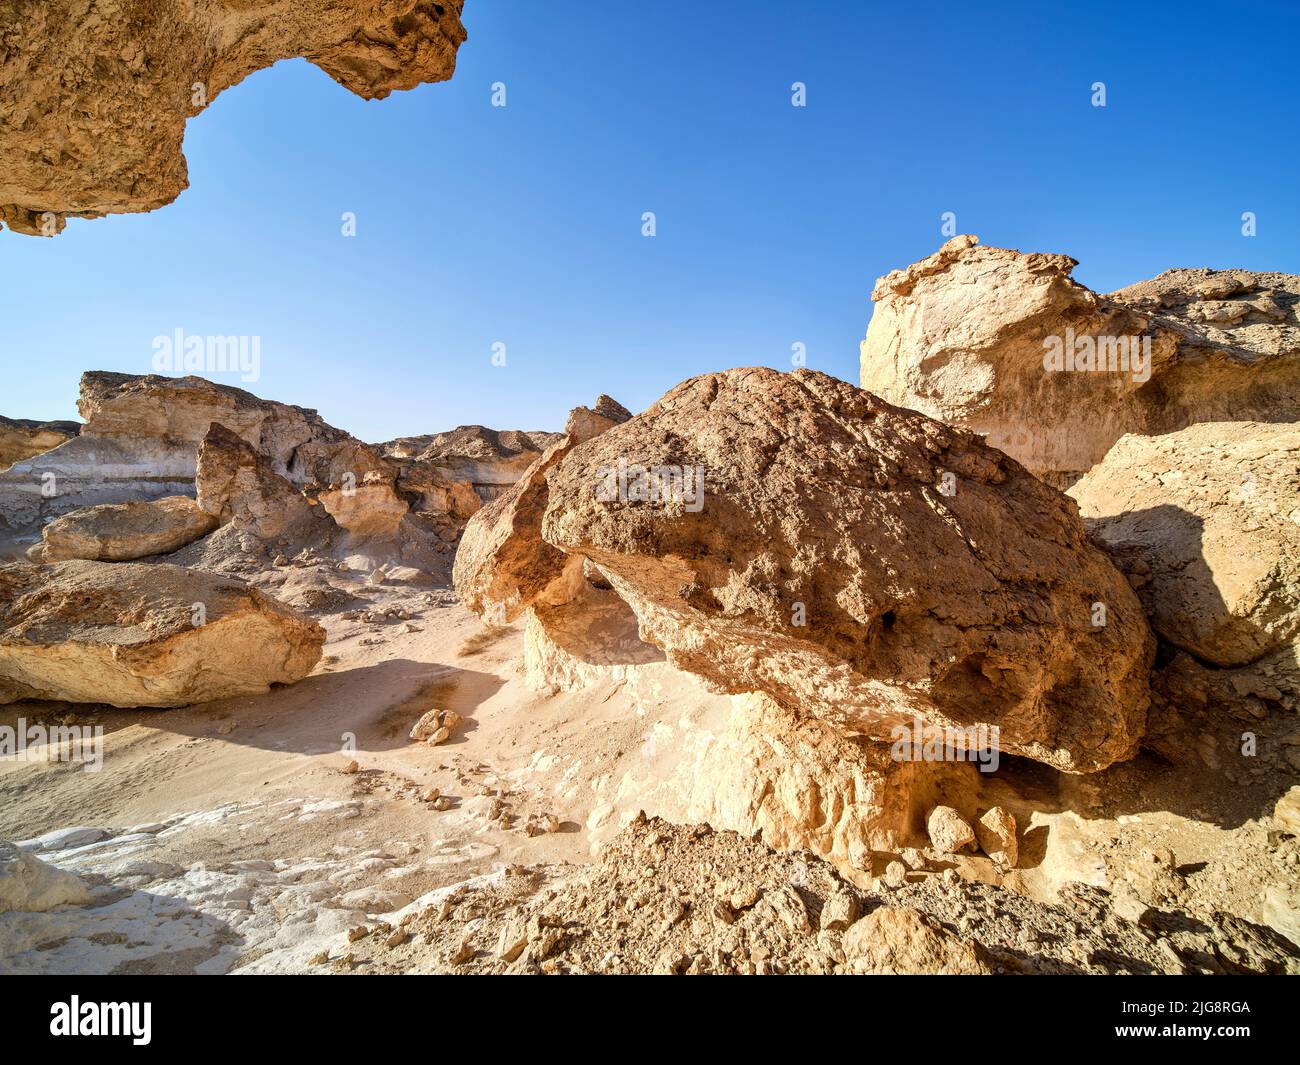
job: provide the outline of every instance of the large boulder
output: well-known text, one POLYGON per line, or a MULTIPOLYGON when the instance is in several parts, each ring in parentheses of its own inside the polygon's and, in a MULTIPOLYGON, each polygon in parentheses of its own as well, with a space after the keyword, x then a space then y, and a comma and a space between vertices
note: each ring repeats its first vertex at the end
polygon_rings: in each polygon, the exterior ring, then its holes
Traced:
POLYGON ((175 496, 153 501, 103 505, 75 510, 58 518, 42 529, 42 542, 28 554, 36 560, 50 562, 74 559, 105 561, 127 561, 175 551, 211 532, 218 524, 216 517, 207 513, 191 497, 175 496))
POLYGON ((629 419, 632 414, 611 398, 602 394, 592 408, 580 407, 570 412, 564 437, 549 448, 518 482, 475 514, 466 527, 454 564, 453 581, 464 605, 498 625, 513 621, 532 605, 557 606, 574 599, 583 585, 582 559, 572 557, 543 540, 540 529, 548 501, 548 475, 576 446, 629 419))
POLYGON ((0 470, 16 462, 50 450, 76 435, 81 429, 80 423, 68 421, 43 422, 25 419, 11 419, 0 415, 0 470))
POLYGON ((297 488, 273 470, 265 459, 245 440, 220 424, 213 424, 199 447, 196 479, 197 505, 218 524, 234 522, 236 526, 262 539, 279 538, 304 527, 313 519, 312 506, 297 488))
POLYGON ((46 565, 0 564, 0 703, 28 698, 108 704, 121 707, 185 705, 229 697, 263 694, 275 683, 292 683, 305 677, 318 661, 325 636, 323 628, 270 597, 235 580, 167 564, 72 561, 46 565))
POLYGON ((977 237, 958 236, 947 242, 936 254, 880 279, 873 293, 875 308, 861 351, 861 386, 891 401, 976 432, 1047 481, 1064 488, 1097 463, 1122 435, 1168 433, 1201 421, 1300 420, 1300 276, 1184 268, 1103 296, 1070 278, 1076 261, 1064 255, 1028 253, 978 245, 977 237))
POLYGON ((1130 574, 1157 633, 1212 666, 1243 666, 1300 637, 1300 424, 1209 423, 1154 437, 1124 436, 1092 471, 1069 490, 1091 532, 1130 574))
POLYGON ((51 235, 63 226, 63 216, 97 217, 111 213, 153 210, 172 201, 188 184, 182 145, 187 119, 203 111, 222 91, 284 58, 303 57, 363 99, 380 99, 395 91, 451 78, 458 48, 467 35, 459 17, 464 0, 150 0, 146 3, 100 5, 78 0, 46 0, 39 4, 0 4, 0 113, 7 117, 0 129, 0 219, 19 232, 51 235))
MULTIPOLYGON (((742 369, 696 377, 672 390, 646 412, 574 448, 549 470, 541 537, 553 547, 591 560, 638 616, 643 638, 663 648, 672 662, 725 692, 764 691, 782 705, 821 717, 847 733, 886 740, 917 718, 956 731, 998 726, 1000 748, 1074 772, 1100 769, 1135 752, 1143 732, 1154 643, 1140 604, 1125 578, 1088 539, 1073 503, 967 431, 953 429, 820 373, 742 369)), ((510 567, 529 579, 494 591, 506 602, 524 602, 556 567, 536 571, 540 552, 531 551, 528 566, 510 567)))

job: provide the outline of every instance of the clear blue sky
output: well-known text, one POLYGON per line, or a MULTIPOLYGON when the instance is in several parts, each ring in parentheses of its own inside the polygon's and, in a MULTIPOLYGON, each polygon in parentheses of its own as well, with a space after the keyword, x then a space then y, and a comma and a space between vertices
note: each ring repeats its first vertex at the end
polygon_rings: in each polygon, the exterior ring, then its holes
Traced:
POLYGON ((809 365, 855 382, 874 278, 935 250, 945 210, 986 243, 1074 255, 1082 282, 1106 291, 1180 265, 1300 272, 1300 98, 1294 53, 1300 30, 1296 4, 968 4, 666 0, 651 5, 593 0, 467 0, 468 33, 453 81, 365 103, 301 60, 284 62, 225 92, 187 128, 190 187, 175 204, 150 214, 73 221, 52 241, 0 233, 5 383, 0 412, 14 417, 73 418, 78 374, 87 368, 150 373, 153 337, 174 332, 262 337, 262 375, 252 392, 318 409, 329 421, 371 441, 476 422, 504 428, 559 428, 568 409, 604 391, 637 410, 689 375, 748 363, 788 367, 792 343, 805 343, 809 365), (1257 213, 1258 236, 1241 236, 1241 212, 1257 213), (357 237, 340 236, 342 212, 357 213, 357 237), (807 107, 791 107, 792 82, 807 83, 807 107), (657 213, 658 236, 641 236, 642 212, 657 213), (1091 107, 1092 82, 1106 82, 1107 107, 1091 107), (505 82, 508 106, 492 108, 490 86, 505 82), (490 365, 493 343, 507 344, 505 368, 490 365))

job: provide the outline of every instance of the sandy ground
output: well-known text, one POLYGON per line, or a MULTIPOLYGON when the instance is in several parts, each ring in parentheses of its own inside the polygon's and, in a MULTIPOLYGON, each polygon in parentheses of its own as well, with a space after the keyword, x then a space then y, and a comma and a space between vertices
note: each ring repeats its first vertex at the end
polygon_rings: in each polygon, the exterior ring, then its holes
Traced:
MULTIPOLYGON (((547 867, 549 879, 592 861, 593 842, 607 840, 642 807, 683 821, 653 783, 673 771, 672 735, 704 737, 726 700, 708 696, 684 679, 649 692, 614 681, 570 693, 538 693, 525 684, 521 628, 485 630, 445 586, 414 575, 378 585, 323 565, 272 569, 256 581, 292 603, 310 588, 333 587, 341 604, 319 617, 330 635, 315 675, 265 695, 166 711, 133 711, 28 702, 0 708, 0 724, 71 721, 105 728, 103 770, 41 759, 0 760, 0 838, 20 842, 48 863, 80 873, 94 888, 92 903, 43 914, 0 914, 0 973, 341 971, 321 959, 345 954, 348 929, 426 911, 457 884, 498 885, 515 867, 547 867), (455 710, 465 720, 449 741, 435 748, 407 739, 414 721, 431 708, 455 710), (436 809, 430 788, 450 803, 436 809)), ((1271 814, 1271 797, 1238 797, 1208 809, 1162 766, 1146 759, 1096 777, 1072 780, 1038 767, 1013 764, 985 783, 985 801, 1006 803, 1021 824, 1023 868, 1005 876, 977 855, 956 863, 965 880, 1002 884, 1033 900, 1055 901, 1064 883, 1137 886, 1140 894, 1194 910, 1224 908, 1254 921, 1295 928, 1300 866, 1295 840, 1271 814)), ((362 960, 343 969, 394 969, 362 960)), ((409 960, 411 969, 431 968, 426 958, 409 960)))

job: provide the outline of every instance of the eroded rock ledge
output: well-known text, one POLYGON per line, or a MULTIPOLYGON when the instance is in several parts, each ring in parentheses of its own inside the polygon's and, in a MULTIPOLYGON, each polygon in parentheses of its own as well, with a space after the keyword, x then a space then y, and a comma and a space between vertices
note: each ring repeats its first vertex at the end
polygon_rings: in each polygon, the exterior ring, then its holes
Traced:
POLYGON ((182 145, 187 119, 201 112, 220 92, 281 59, 303 57, 363 99, 381 99, 393 91, 451 78, 458 48, 467 35, 459 17, 465 0, 153 0, 123 4, 107 0, 23 0, 0 8, 0 187, 0 220, 19 233, 55 235, 69 216, 92 218, 114 213, 150 211, 172 202, 189 183, 182 145))

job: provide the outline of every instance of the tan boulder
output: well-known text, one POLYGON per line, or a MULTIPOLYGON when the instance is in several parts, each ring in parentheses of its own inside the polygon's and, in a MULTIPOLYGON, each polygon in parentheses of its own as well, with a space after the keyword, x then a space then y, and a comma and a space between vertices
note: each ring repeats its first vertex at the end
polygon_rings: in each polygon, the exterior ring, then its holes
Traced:
POLYGON ((567 602, 580 592, 583 582, 581 558, 574 559, 542 539, 540 529, 548 498, 547 474, 577 445, 631 418, 630 412, 603 394, 593 408, 578 407, 570 413, 564 438, 547 449, 520 480, 476 513, 468 523, 454 562, 453 581, 464 605, 494 624, 505 624, 518 618, 531 604, 555 605, 567 602))
POLYGON ((1126 436, 1070 492, 1091 532, 1129 574, 1158 634, 1213 666, 1241 666, 1294 642, 1300 634, 1300 423, 1206 423, 1156 437, 1126 436))
POLYGON ((50 562, 73 559, 108 561, 125 561, 170 553, 204 536, 218 526, 217 518, 203 510, 195 500, 180 495, 152 501, 109 504, 75 510, 58 518, 43 528, 42 543, 27 553, 33 560, 50 562))
MULTIPOLYGON (((759 369, 704 375, 676 387, 646 412, 572 450, 548 471, 542 538, 571 556, 588 557, 638 615, 642 638, 662 647, 674 664, 726 692, 759 691, 852 734, 887 740, 917 718, 955 733, 997 726, 999 748, 1073 771, 1092 771, 1133 755, 1143 732, 1153 643, 1141 606, 1126 580, 1088 540, 1071 501, 975 438, 817 372, 759 369)), ((508 583, 495 596, 520 608, 546 581, 508 583)), ((526 562, 543 562, 530 534, 519 538, 526 562)), ((563 558, 545 558, 541 575, 550 581, 563 571, 563 558)))
POLYGON ((1167 433, 1200 421, 1300 419, 1300 325, 1296 313, 1300 276, 1242 271, 1176 270, 1107 295, 1096 294, 1069 277, 1076 261, 1064 255, 1030 254, 979 245, 976 237, 958 236, 928 258, 879 279, 872 295, 876 307, 861 348, 861 385, 889 401, 976 432, 1052 484, 1066 487, 1100 460, 1122 435, 1167 433))
POLYGON ((863 974, 902 975, 986 975, 991 973, 986 953, 978 944, 960 939, 946 930, 933 919, 911 908, 880 906, 851 926, 843 935, 842 946, 850 971, 863 974))
POLYGON ((1014 868, 1018 862, 1017 824, 1014 818, 1004 807, 996 806, 986 811, 977 818, 973 827, 981 850, 998 864, 1007 869, 1014 868))
POLYGON ((281 537, 313 520, 312 506, 295 486, 274 471, 263 457, 246 441, 223 425, 213 423, 198 450, 196 485, 198 506, 222 524, 230 522, 264 540, 281 537))
POLYGON ((319 494, 318 501, 340 527, 357 537, 383 539, 395 536, 402 521, 409 511, 408 504, 397 493, 391 483, 377 479, 351 487, 333 487, 319 494))
POLYGON ((153 210, 174 200, 188 183, 182 145, 187 119, 203 111, 221 92, 282 59, 302 56, 344 87, 366 99, 381 99, 393 91, 451 78, 458 48, 467 35, 459 17, 464 0, 159 0, 100 8, 77 0, 47 0, 41 4, 0 6, 0 35, 7 59, 0 71, 0 112, 9 116, 0 139, 0 219, 19 232, 51 235, 63 227, 63 216, 97 217, 112 213, 153 210))
POLYGON ((30 698, 99 703, 122 707, 184 705, 235 696, 263 694, 275 683, 292 683, 305 677, 319 661, 325 630, 274 599, 235 580, 166 564, 71 561, 46 565, 0 564, 0 703, 30 698))
POLYGON ((942 854, 956 854, 970 848, 976 841, 976 833, 970 824, 952 807, 941 805, 934 808, 927 819, 927 833, 935 850, 942 854))
POLYGON ((90 887, 76 874, 58 868, 26 852, 11 842, 0 840, 0 914, 15 912, 26 913, 45 912, 59 906, 88 904, 92 897, 90 887))

